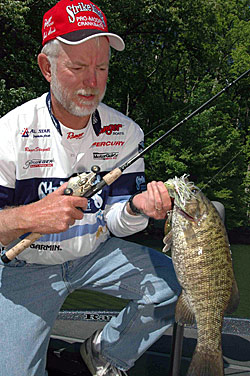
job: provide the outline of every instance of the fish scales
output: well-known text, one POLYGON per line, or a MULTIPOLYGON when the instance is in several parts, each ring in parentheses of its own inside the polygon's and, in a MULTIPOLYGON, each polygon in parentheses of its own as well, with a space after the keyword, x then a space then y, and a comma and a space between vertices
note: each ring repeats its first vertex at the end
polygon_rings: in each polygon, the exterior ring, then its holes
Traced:
POLYGON ((171 254, 177 277, 182 288, 182 293, 178 301, 176 309, 176 321, 183 324, 197 322, 197 345, 188 372, 188 376, 217 376, 224 375, 221 345, 221 333, 224 313, 232 299, 231 305, 234 310, 238 302, 238 294, 234 277, 231 254, 227 234, 223 223, 214 205, 195 186, 190 184, 185 176, 181 178, 169 179, 165 184, 169 191, 170 196, 175 199, 172 217, 172 241, 171 254))

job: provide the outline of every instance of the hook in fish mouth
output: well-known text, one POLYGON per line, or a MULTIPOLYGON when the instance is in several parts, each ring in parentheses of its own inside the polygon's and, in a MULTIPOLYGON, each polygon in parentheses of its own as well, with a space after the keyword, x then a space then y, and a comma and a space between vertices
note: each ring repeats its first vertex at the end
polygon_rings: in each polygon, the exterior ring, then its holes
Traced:
POLYGON ((176 205, 180 207, 183 211, 184 210, 186 203, 192 199, 195 195, 193 191, 194 187, 195 187, 193 182, 188 181, 188 176, 190 175, 185 174, 184 175, 180 177, 181 178, 176 177, 172 179, 168 179, 164 184, 168 190, 169 194, 172 198, 174 198, 176 205))
POLYGON ((164 184, 168 190, 170 197, 174 199, 174 203, 177 208, 177 209, 184 217, 190 221, 197 222, 195 218, 186 212, 186 205, 192 198, 196 198, 196 195, 197 191, 195 186, 193 182, 189 181, 188 178, 189 175, 185 174, 184 175, 180 177, 181 178, 176 177, 172 179, 168 179, 164 184))

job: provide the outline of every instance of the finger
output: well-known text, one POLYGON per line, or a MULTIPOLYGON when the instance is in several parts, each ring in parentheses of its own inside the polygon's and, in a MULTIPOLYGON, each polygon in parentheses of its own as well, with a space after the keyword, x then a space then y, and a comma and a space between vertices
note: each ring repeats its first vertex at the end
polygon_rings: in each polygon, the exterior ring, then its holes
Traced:
POLYGON ((77 220, 81 220, 83 218, 84 214, 80 207, 76 207, 72 214, 72 219, 77 220))
POLYGON ((72 218, 69 222, 68 224, 69 226, 73 226, 75 223, 75 219, 72 218))
POLYGON ((154 209, 157 211, 161 211, 163 208, 163 203, 161 194, 161 190, 164 189, 160 186, 159 188, 159 182, 153 181, 151 183, 153 192, 154 200, 154 209))
POLYGON ((157 182, 153 181, 147 184, 147 196, 148 194, 147 201, 147 206, 148 206, 150 210, 155 210, 155 187, 156 183, 157 182))
POLYGON ((171 210, 172 206, 172 202, 170 197, 168 191, 163 182, 159 181, 157 184, 158 186, 158 190, 161 197, 162 206, 162 210, 168 211, 171 210))
POLYGON ((64 191, 68 184, 66 181, 65 183, 64 183, 53 192, 52 194, 57 195, 63 195, 64 193, 64 191))
POLYGON ((75 207, 79 207, 84 210, 86 210, 88 205, 88 201, 87 198, 75 196, 70 196, 71 198, 72 205, 75 207))

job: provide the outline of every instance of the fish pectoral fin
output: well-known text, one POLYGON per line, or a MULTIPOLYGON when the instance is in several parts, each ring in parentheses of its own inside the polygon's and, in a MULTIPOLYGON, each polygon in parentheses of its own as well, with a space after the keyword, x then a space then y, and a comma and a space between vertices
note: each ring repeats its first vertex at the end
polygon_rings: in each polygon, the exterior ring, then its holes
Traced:
POLYGON ((178 299, 175 312, 175 321, 181 324, 188 324, 192 325, 195 321, 195 316, 193 311, 188 300, 186 293, 183 290, 182 292, 178 299))
POLYGON ((166 253, 171 247, 172 243, 172 230, 168 232, 163 239, 163 243, 165 244, 164 249, 163 247, 162 252, 166 253))
POLYGON ((229 314, 234 313, 237 308, 239 304, 240 299, 239 292, 237 285, 236 280, 234 280, 232 285, 232 289, 230 299, 227 307, 225 312, 229 314))

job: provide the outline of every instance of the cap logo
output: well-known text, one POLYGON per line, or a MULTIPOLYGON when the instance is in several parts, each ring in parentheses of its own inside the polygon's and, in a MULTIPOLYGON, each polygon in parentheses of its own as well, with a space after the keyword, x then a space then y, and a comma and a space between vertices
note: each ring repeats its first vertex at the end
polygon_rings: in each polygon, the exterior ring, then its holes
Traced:
POLYGON ((49 18, 44 20, 44 26, 43 39, 47 38, 47 37, 55 32, 56 32, 56 28, 54 26, 53 28, 54 22, 52 19, 52 16, 50 17, 49 18), (48 28, 49 28, 49 30, 44 30, 48 28))
POLYGON ((49 19, 45 19, 44 22, 44 28, 52 26, 54 23, 52 20, 52 15, 49 19))
MULTIPOLYGON (((66 11, 68 15, 68 18, 70 23, 74 23, 76 19, 75 15, 76 16, 79 12, 92 12, 96 14, 101 20, 105 29, 106 25, 103 15, 100 10, 97 9, 94 4, 84 4, 81 2, 82 3, 78 3, 78 5, 71 5, 66 7, 66 11)), ((81 17, 82 22, 83 21, 87 21, 88 20, 87 17, 81 17), (86 18, 87 19, 82 19, 82 18, 86 18)))

